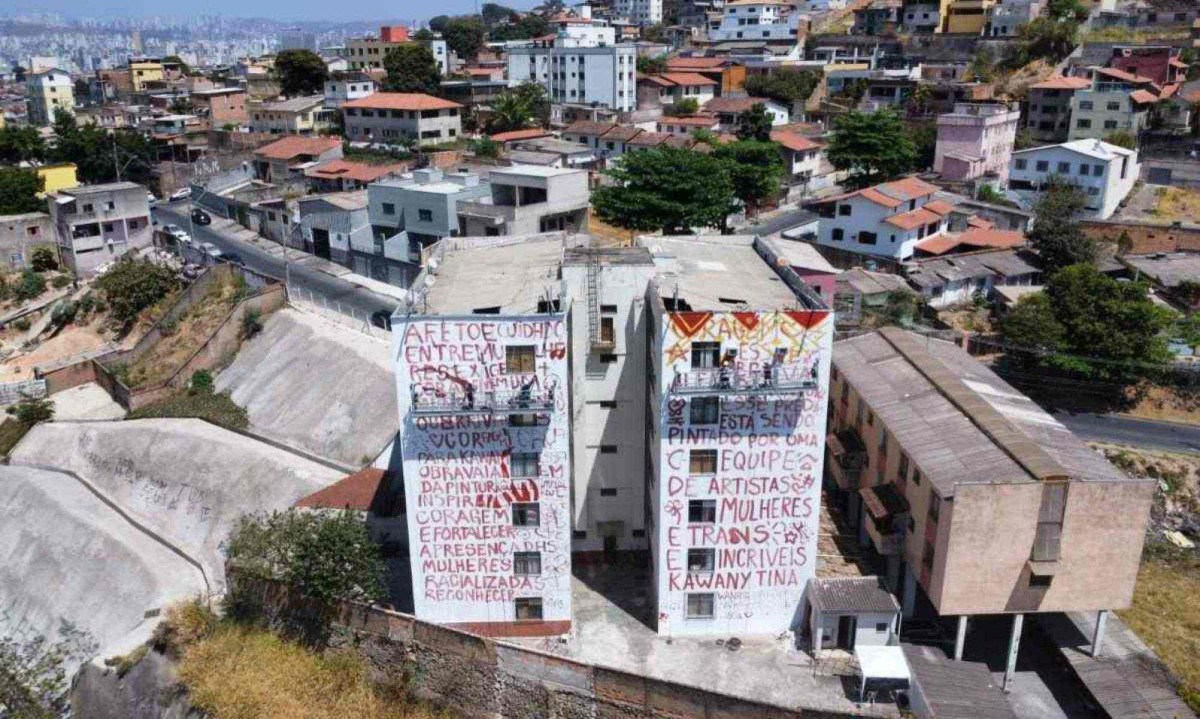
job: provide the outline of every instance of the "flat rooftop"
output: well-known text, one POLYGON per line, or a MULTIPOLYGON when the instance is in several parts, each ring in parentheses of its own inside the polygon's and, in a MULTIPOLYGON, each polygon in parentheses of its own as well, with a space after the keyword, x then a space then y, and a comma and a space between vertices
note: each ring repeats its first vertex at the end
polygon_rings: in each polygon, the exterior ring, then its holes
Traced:
POLYGON ((559 232, 545 235, 523 236, 499 239, 487 237, 469 238, 447 238, 443 254, 425 298, 425 314, 490 314, 513 315, 534 314, 538 312, 538 302, 549 295, 558 300, 561 284, 559 274, 564 248, 564 235, 559 232), (486 308, 497 308, 496 312, 477 312, 486 308))
POLYGON ((756 249, 754 236, 682 236, 672 237, 642 236, 637 243, 649 251, 657 267, 656 278, 661 295, 665 300, 676 296, 696 311, 731 311, 735 310, 796 308, 806 306, 779 274, 763 258, 756 249))
POLYGON ((132 190, 137 190, 146 191, 145 187, 132 182, 123 181, 119 182, 74 187, 70 188, 66 188, 58 190, 58 194, 64 194, 74 196, 132 190))
POLYGON ((516 165, 511 167, 494 169, 491 174, 494 176, 513 175, 519 175, 541 177, 545 178, 582 173, 585 171, 579 169, 550 167, 537 165, 516 165))
POLYGON ((1026 483, 1063 476, 1082 481, 1132 481, 1040 407, 953 343, 921 336, 896 328, 885 329, 838 342, 834 344, 833 363, 893 434, 917 468, 933 482, 942 498, 953 496, 956 485, 976 483, 1026 483))
POLYGON ((1131 256, 1124 256, 1124 262, 1134 269, 1146 275, 1162 286, 1169 288, 1173 288, 1185 280, 1195 280, 1200 277, 1200 254, 1180 253, 1131 256))

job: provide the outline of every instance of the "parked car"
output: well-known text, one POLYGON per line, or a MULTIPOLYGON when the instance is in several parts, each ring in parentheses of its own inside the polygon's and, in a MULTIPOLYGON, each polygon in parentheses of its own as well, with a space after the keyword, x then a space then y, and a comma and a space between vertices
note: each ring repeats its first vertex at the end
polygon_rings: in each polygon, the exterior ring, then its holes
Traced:
POLYGON ((158 203, 158 199, 153 193, 147 192, 147 200, 148 204, 151 208, 155 207, 158 203))
POLYGON ((173 224, 168 224, 162 227, 164 232, 172 237, 178 242, 184 244, 191 244, 191 239, 190 235, 177 225, 173 224))
POLYGON ((191 187, 184 187, 172 193, 169 197, 169 201, 176 201, 189 198, 192 193, 191 187))
POLYGON ((200 209, 197 208, 192 210, 191 217, 192 221, 196 224, 203 225, 207 225, 211 224, 211 218, 209 214, 200 209))

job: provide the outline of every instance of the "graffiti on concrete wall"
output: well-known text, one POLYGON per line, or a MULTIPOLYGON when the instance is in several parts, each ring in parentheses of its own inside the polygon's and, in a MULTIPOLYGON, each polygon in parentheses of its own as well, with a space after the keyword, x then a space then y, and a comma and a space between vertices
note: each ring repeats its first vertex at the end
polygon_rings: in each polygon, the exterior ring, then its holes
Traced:
POLYGON ((409 515, 410 549, 416 615, 436 621, 513 621, 516 599, 539 598, 546 620, 569 619, 569 452, 567 413, 566 322, 559 316, 518 319, 421 319, 408 323, 398 335, 398 388, 400 396, 405 485, 409 515))
POLYGON ((680 312, 668 314, 663 337, 659 503, 659 629, 660 633, 779 632, 791 626, 806 584, 815 567, 832 323, 826 311, 782 312, 680 312))

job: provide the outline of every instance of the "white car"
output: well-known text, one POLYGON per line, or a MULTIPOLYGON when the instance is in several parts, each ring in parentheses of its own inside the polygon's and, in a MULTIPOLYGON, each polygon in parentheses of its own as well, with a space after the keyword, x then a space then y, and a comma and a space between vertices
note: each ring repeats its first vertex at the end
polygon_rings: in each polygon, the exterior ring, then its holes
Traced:
POLYGON ((192 191, 190 187, 183 187, 170 195, 169 199, 171 202, 184 199, 191 197, 192 191))
POLYGON ((162 231, 171 236, 177 241, 184 244, 190 244, 191 240, 190 235, 179 226, 174 224, 168 224, 162 227, 162 231))
POLYGON ((201 250, 209 257, 215 260, 219 259, 223 254, 221 250, 211 242, 204 242, 200 244, 201 250))
POLYGON ((154 207, 158 204, 158 199, 153 193, 147 192, 147 202, 150 207, 154 207))

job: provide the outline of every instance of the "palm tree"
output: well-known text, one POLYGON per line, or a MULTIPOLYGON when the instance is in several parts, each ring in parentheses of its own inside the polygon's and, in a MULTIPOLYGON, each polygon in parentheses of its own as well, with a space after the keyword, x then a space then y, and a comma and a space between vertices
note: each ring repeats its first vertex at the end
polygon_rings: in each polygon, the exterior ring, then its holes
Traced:
POLYGON ((493 133, 522 129, 532 124, 533 118, 531 109, 522 97, 512 92, 503 92, 492 102, 492 115, 489 122, 489 131, 493 133))

